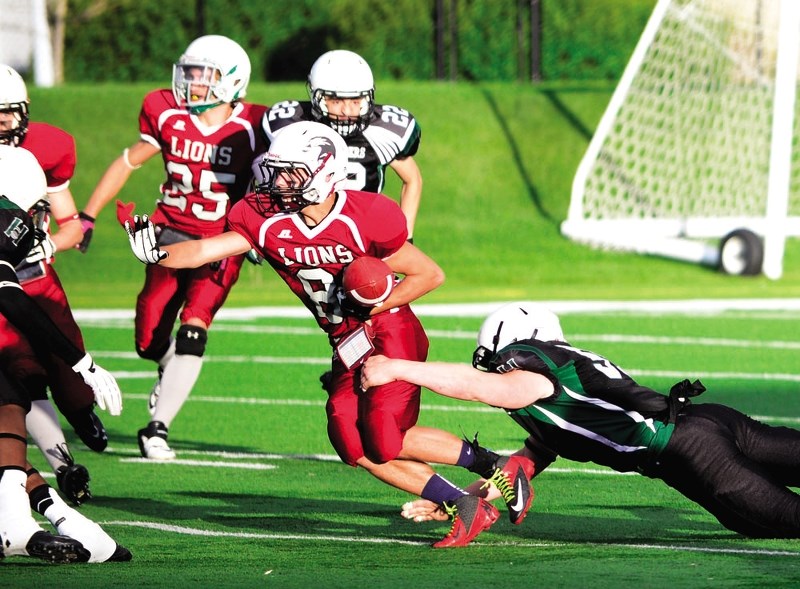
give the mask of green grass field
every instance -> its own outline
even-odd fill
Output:
[[[664,485],[637,475],[620,475],[606,469],[560,460],[534,480],[536,497],[531,513],[521,527],[512,526],[505,516],[471,546],[446,552],[428,547],[450,529],[443,523],[415,524],[401,519],[398,509],[411,497],[335,460],[325,434],[324,397],[316,379],[328,361],[327,341],[310,320],[276,318],[222,319],[215,325],[202,378],[172,428],[171,439],[179,460],[163,465],[139,460],[134,433],[147,422],[146,398],[154,376],[153,367],[130,352],[131,319],[90,319],[82,314],[87,340],[97,359],[118,377],[125,394],[125,408],[120,418],[105,417],[111,440],[109,450],[100,456],[87,450],[68,432],[77,459],[89,467],[96,499],[81,508],[135,553],[133,562],[107,565],[53,566],[18,557],[0,564],[0,576],[14,587],[229,587],[509,587],[627,587],[655,583],[680,587],[793,587],[800,581],[800,544],[795,541],[747,540],[725,530],[705,512]],[[797,426],[796,312],[669,313],[632,310],[628,312],[563,313],[563,327],[573,343],[610,356],[642,382],[663,391],[682,377],[700,377],[710,390],[699,400],[729,403],[771,423]],[[524,433],[498,409],[444,399],[426,391],[420,423],[470,435],[478,431],[483,444],[510,452],[520,446]],[[470,358],[479,317],[423,316],[432,340],[431,359],[465,362]],[[441,472],[462,485],[474,480],[470,472],[443,466]],[[30,453],[40,467],[45,464],[34,447]]]
[[[636,299],[760,297],[780,298],[800,296],[800,241],[791,238],[788,243],[783,279],[727,277],[709,268],[633,254],[593,250],[561,237],[558,224],[565,218],[573,175],[614,87],[608,84],[562,84],[558,85],[415,83],[386,82],[377,84],[377,101],[401,105],[416,115],[423,129],[421,149],[416,157],[424,178],[423,199],[415,233],[415,243],[440,263],[448,276],[444,286],[426,297],[426,302],[474,302],[525,298],[554,299]],[[159,84],[72,86],[49,90],[31,89],[32,115],[68,129],[77,139],[79,163],[72,186],[76,202],[82,206],[109,163],[138,138],[137,117],[143,95]],[[91,250],[85,255],[61,255],[57,264],[75,307],[132,308],[141,282],[141,267],[127,249],[127,237],[116,222],[113,202],[99,217]],[[292,294],[269,272],[247,265],[228,303],[235,306],[293,304]],[[152,212],[164,172],[160,161],[152,160],[132,176],[119,198],[137,203],[139,212]],[[247,97],[269,104],[282,99],[307,96],[303,84],[255,84]],[[385,192],[393,197],[399,194],[396,181],[388,182]]]
[[[135,553],[133,563],[58,567],[15,557],[0,564],[0,578],[8,587],[156,588],[213,587],[504,587],[624,587],[646,585],[685,587],[794,587],[800,583],[800,544],[792,541],[751,541],[727,532],[699,508],[656,481],[562,461],[537,478],[534,509],[521,527],[512,527],[504,517],[474,545],[461,550],[435,551],[427,546],[448,532],[446,524],[415,524],[399,518],[400,505],[410,497],[336,461],[325,434],[324,395],[316,381],[328,361],[328,345],[309,318],[220,318],[212,328],[204,371],[187,405],[173,424],[171,440],[180,460],[167,465],[139,461],[134,432],[147,422],[146,397],[154,379],[154,368],[134,355],[131,313],[143,276],[142,266],[132,256],[111,208],[101,215],[89,253],[61,252],[57,267],[84,328],[88,349],[118,377],[126,397],[123,416],[105,419],[112,442],[106,454],[92,454],[68,433],[78,460],[89,466],[96,500],[82,508]],[[448,281],[420,303],[480,303],[524,298],[557,302],[564,312],[580,301],[631,301],[629,310],[566,312],[561,319],[572,343],[606,354],[646,384],[664,390],[681,378],[701,377],[709,389],[701,400],[726,402],[773,423],[798,426],[797,313],[793,298],[800,296],[800,246],[789,240],[783,280],[735,278],[680,262],[588,249],[560,237],[557,224],[565,217],[572,176],[610,96],[611,85],[419,84],[379,83],[377,101],[398,104],[414,112],[423,126],[423,144],[417,157],[426,183],[414,241],[444,267]],[[71,130],[78,142],[79,168],[71,188],[80,207],[109,162],[137,138],[136,116],[144,93],[157,84],[32,89],[32,116]],[[426,392],[421,423],[469,435],[477,431],[487,446],[513,452],[525,435],[499,410],[446,400]],[[451,315],[422,318],[432,338],[431,359],[469,362],[480,317]],[[303,310],[269,269],[247,265],[223,312],[256,306],[288,305],[302,316]],[[153,161],[133,176],[120,198],[136,201],[141,212],[151,211],[163,170]],[[708,312],[698,299],[753,299],[773,301],[775,309]],[[254,85],[250,98],[265,102],[305,96],[303,84]],[[679,310],[637,310],[636,301],[680,300]],[[456,483],[469,484],[470,473],[442,467]],[[91,318],[88,309],[110,309],[108,316]],[[34,447],[30,456],[43,465]]]

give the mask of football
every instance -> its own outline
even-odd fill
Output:
[[[342,281],[342,285],[346,295],[350,301],[358,305],[369,307],[379,306],[388,298],[392,291],[394,284],[394,274],[390,267],[381,259],[368,256],[358,258],[345,267]]]

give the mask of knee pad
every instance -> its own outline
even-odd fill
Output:
[[[181,325],[176,334],[176,342],[175,351],[176,355],[190,355],[202,357],[204,353],[207,341],[207,330],[200,327],[189,325]]]

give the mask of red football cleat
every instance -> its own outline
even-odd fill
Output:
[[[499,517],[499,511],[491,504],[478,496],[464,495],[451,506],[446,506],[447,511],[453,518],[453,524],[448,534],[441,540],[433,544],[433,548],[448,548],[465,546],[469,543],[483,531],[491,527]]]
[[[487,481],[487,486],[490,482],[495,485],[501,493],[507,505],[510,519],[512,524],[519,525],[526,516],[534,497],[534,492],[530,482],[535,472],[535,464],[529,459],[522,456],[515,455],[508,457],[502,457],[497,460],[495,473]]]

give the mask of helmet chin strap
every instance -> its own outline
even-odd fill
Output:
[[[497,332],[493,337],[492,341],[493,345],[492,356],[494,356],[497,352],[499,342],[500,338],[500,333],[505,322],[501,321],[498,326]]]

